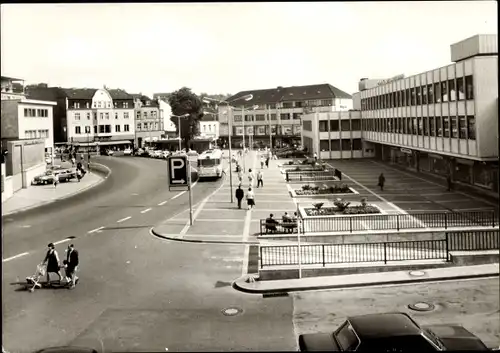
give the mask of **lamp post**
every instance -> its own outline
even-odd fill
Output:
[[[179,144],[179,153],[182,149],[181,140],[181,125],[180,120],[182,118],[186,118],[191,114],[187,113],[179,116],[176,115],[172,115],[170,116],[178,119],[178,126],[179,134],[178,132]],[[187,149],[187,146],[186,147]]]
[[[231,203],[235,202],[234,201],[233,197],[232,176],[232,140],[231,142],[232,131],[231,118],[228,119],[229,127],[228,125],[229,132],[228,130],[229,144],[229,153],[230,175],[230,195]],[[220,103],[224,103],[228,105],[228,109],[233,109],[233,108],[228,101],[224,101],[216,100],[205,97],[202,102],[209,103],[212,101],[216,101]],[[236,100],[242,99],[246,101],[252,100],[254,95],[250,94],[242,97],[237,98]],[[227,114],[227,110],[224,114],[224,115]],[[243,161],[245,160],[243,157]]]

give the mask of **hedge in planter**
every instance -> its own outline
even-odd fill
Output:
[[[377,214],[381,213],[379,209],[375,207],[370,205],[364,206],[358,205],[360,206],[349,206],[343,210],[336,207],[329,207],[318,209],[309,208],[305,208],[305,213],[309,216],[320,216],[343,215],[349,215],[372,214]]]
[[[346,184],[336,185],[329,186],[325,184],[321,187],[314,185],[308,185],[310,184],[302,186],[301,190],[295,190],[295,194],[303,196],[304,195],[313,195],[330,194],[349,193],[353,193]]]

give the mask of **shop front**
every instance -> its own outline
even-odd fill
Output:
[[[475,161],[472,169],[473,184],[482,188],[487,189],[491,191],[498,192],[499,190],[499,181],[498,162],[481,162]]]
[[[429,158],[430,172],[437,175],[442,176],[446,176],[448,175],[450,170],[448,158],[440,155],[432,154],[428,154]]]

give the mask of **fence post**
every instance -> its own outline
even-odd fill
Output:
[[[286,181],[289,182],[289,174],[287,170],[286,173]]]
[[[322,245],[322,257],[323,267],[325,267],[325,245]]]
[[[493,209],[491,213],[492,215],[492,225],[494,229],[495,226],[495,212]]]
[[[448,232],[445,233],[445,238],[446,254],[446,261],[449,262],[449,257],[450,259],[449,252],[449,241]]]
[[[400,228],[399,219],[399,214],[396,214],[397,220],[397,229],[399,232]]]
[[[260,256],[261,270],[263,267],[263,262],[262,251],[262,247],[259,246]]]
[[[446,230],[447,228],[447,213],[444,213],[445,227]]]
[[[349,216],[349,219],[350,223],[349,221],[350,225],[350,232],[351,234],[353,230],[352,227],[352,216]]]
[[[387,264],[387,244],[386,242],[382,243],[384,244],[384,264]]]

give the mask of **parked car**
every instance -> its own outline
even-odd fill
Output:
[[[296,149],[291,149],[293,150],[289,150],[282,152],[277,152],[276,155],[279,158],[304,158],[306,157],[306,153],[302,150]]]
[[[299,351],[325,351],[394,352],[427,352],[451,350],[480,351],[485,351],[489,350],[479,338],[461,326],[453,325],[438,325],[420,326],[406,313],[397,312],[393,313],[372,314],[350,317],[333,333],[326,333],[304,334],[299,336]]]
[[[60,182],[66,182],[72,179],[76,178],[77,175],[76,170],[68,169],[64,169],[55,172],[57,177]]]
[[[123,155],[130,156],[132,155],[132,149],[128,148],[126,148],[123,153],[125,154]]]
[[[42,174],[39,175],[34,177],[33,182],[32,180],[31,185],[39,185],[52,184],[54,181],[56,175],[53,170],[48,170]]]
[[[107,150],[106,150],[105,154],[109,156],[113,156],[114,152],[113,150],[109,149]]]

